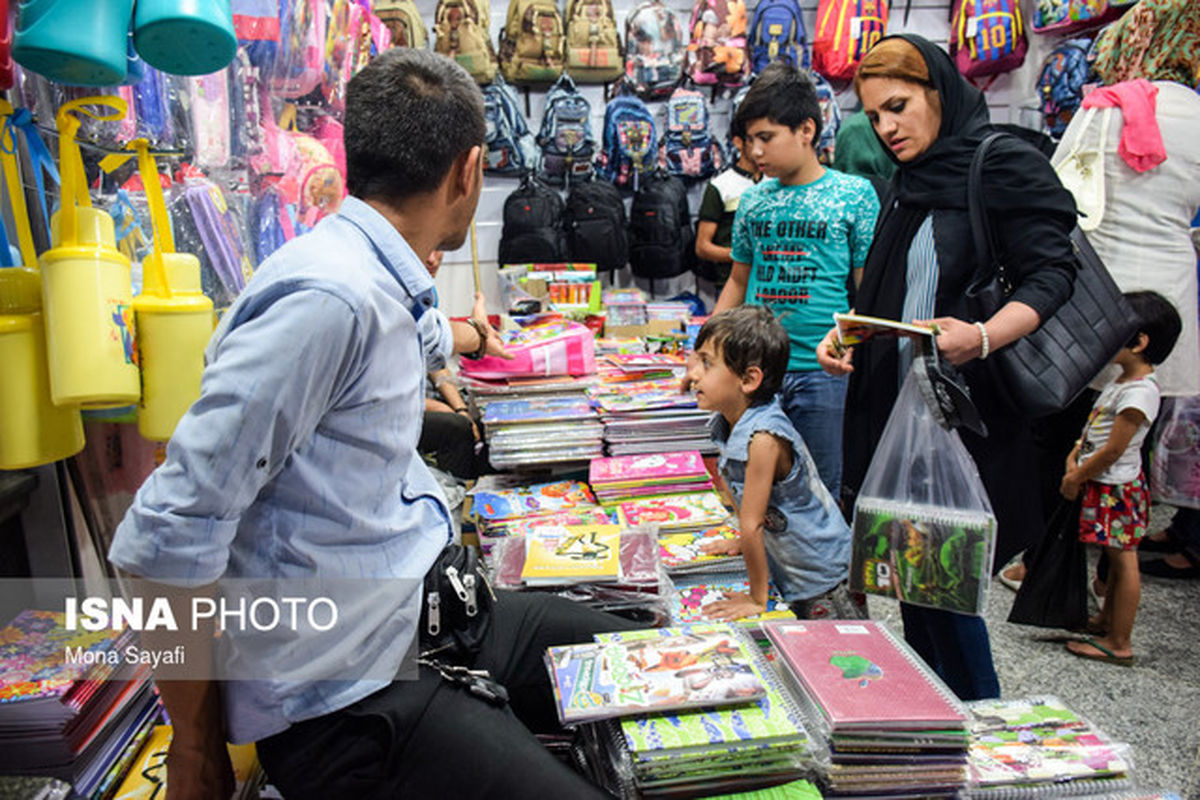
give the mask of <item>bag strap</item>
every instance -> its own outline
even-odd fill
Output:
[[[986,277],[986,272],[990,270],[996,273],[1006,294],[1010,294],[1012,289],[1003,266],[997,259],[990,225],[983,200],[983,167],[988,149],[999,139],[1007,135],[999,131],[987,136],[976,149],[968,172],[967,196],[968,212],[976,263],[976,271],[972,280],[973,284]]]

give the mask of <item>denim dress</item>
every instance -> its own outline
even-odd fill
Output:
[[[744,494],[748,448],[754,433],[765,431],[792,444],[792,467],[787,476],[772,485],[764,521],[763,538],[772,580],[788,604],[809,599],[830,591],[847,578],[851,547],[851,532],[833,498],[820,479],[814,463],[802,439],[782,410],[778,398],[748,408],[732,429],[721,415],[715,415],[712,424],[713,437],[720,449],[719,466],[723,477],[740,505]]]

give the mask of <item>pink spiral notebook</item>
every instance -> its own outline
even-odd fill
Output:
[[[764,623],[763,628],[793,674],[835,732],[859,729],[955,729],[964,727],[968,718],[964,708],[951,691],[920,659],[916,654],[880,623],[869,621],[824,620],[799,622],[781,621]]]

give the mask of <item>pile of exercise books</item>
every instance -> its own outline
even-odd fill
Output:
[[[744,570],[732,572],[684,576],[673,579],[674,588],[671,596],[670,611],[672,624],[700,622],[707,620],[704,608],[712,603],[726,599],[734,593],[750,593],[750,584]],[[765,613],[740,619],[739,623],[751,626],[770,620],[795,620],[794,615],[771,583],[768,587],[767,607]],[[736,568],[741,566],[741,557],[737,556],[737,564],[729,566]]]
[[[686,700],[669,708],[581,725],[576,757],[595,781],[620,798],[693,797],[752,790],[800,779],[813,771],[812,747],[799,709],[761,650],[737,626],[709,623],[662,629],[596,635],[597,648],[623,647],[630,667],[666,665],[662,671],[695,687],[675,695],[657,695],[656,702]],[[809,787],[810,792],[783,795],[787,797],[820,797]],[[697,699],[701,707],[687,708]]]
[[[517,400],[572,399],[577,400],[586,397],[586,390],[598,380],[595,376],[572,377],[568,376],[551,376],[489,380],[474,378],[460,373],[458,380],[461,387],[467,391],[477,409],[482,413],[490,403]]]
[[[651,301],[646,304],[646,313],[648,320],[677,320],[683,322],[690,320],[692,308],[690,304],[677,301]]]
[[[628,383],[601,381],[588,390],[589,399],[597,410],[604,425],[604,436],[610,456],[683,450],[697,450],[708,455],[717,451],[709,430],[710,412],[697,408],[694,394],[682,391],[681,376],[672,375],[651,380],[640,380]]]
[[[996,524],[992,514],[922,504],[898,503],[871,497],[860,497],[855,505],[850,585],[853,590],[890,597],[909,603],[969,614],[982,614],[986,608]]]
[[[625,501],[617,505],[618,521],[628,526],[657,524],[659,534],[700,532],[728,521],[730,514],[715,491],[708,490],[666,496],[640,497]]]
[[[66,629],[63,613],[27,609],[0,631],[0,774],[56,778],[70,784],[75,797],[106,797],[127,773],[138,746],[160,711],[149,681],[149,666],[127,660],[127,648],[137,646],[132,631],[80,631]]]
[[[483,413],[490,463],[498,469],[527,467],[566,462],[588,460],[603,454],[603,427],[597,415],[585,399],[523,399],[489,403]]]
[[[775,621],[762,624],[802,702],[828,749],[829,761],[821,776],[826,797],[950,797],[967,788],[968,713],[950,690],[911,649],[879,622],[827,620],[823,621]]]
[[[614,457],[594,459],[589,466],[589,483],[598,500],[607,506],[639,497],[713,490],[713,484],[700,452],[694,450],[674,452]]]
[[[502,481],[481,479],[480,484],[472,493],[472,509],[479,536],[493,538],[506,536],[514,525],[537,526],[537,519],[552,524],[584,524],[590,522],[608,523],[609,518],[598,506],[593,495],[587,485],[578,481],[564,480],[526,485],[504,486]]]
[[[646,299],[644,294],[637,288],[605,290],[602,295],[602,300],[605,310],[607,327],[639,326],[647,323]]]
[[[972,716],[969,760],[972,798],[1006,798],[1052,796],[1056,794],[1098,794],[1130,788],[1130,746],[1116,742],[1056,697],[1047,696],[1007,700],[983,700],[966,704]]]

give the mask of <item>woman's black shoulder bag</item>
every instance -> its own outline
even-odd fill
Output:
[[[1043,417],[1066,407],[1128,342],[1137,328],[1134,313],[1084,234],[1077,226],[1071,234],[1077,269],[1070,298],[1035,331],[998,350],[987,359],[1003,398],[1014,411],[1026,417]],[[1015,288],[993,242],[984,203],[982,180],[984,159],[991,144],[1006,134],[994,133],[983,140],[974,155],[968,179],[968,207],[977,268],[967,292],[968,303],[981,321],[989,318],[1006,303]]]

